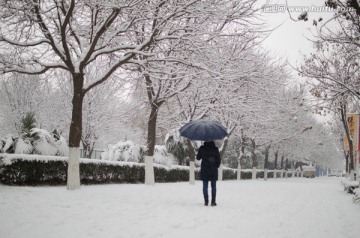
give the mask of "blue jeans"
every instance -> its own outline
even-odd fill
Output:
[[[212,201],[215,201],[216,197],[216,180],[212,180],[210,181],[211,183],[211,189]],[[203,180],[203,194],[205,199],[208,199],[208,184],[209,180]]]

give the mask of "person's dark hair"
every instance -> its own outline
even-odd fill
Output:
[[[205,143],[204,141],[204,146],[207,147],[215,147],[215,145],[214,141],[206,141]]]

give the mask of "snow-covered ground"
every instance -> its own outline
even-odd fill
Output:
[[[149,185],[139,184],[100,185],[82,186],[80,190],[69,191],[64,187],[13,187],[0,185],[0,238],[7,238],[92,238],[113,238],[149,237],[158,238],[185,237],[210,238],[214,237],[297,238],[360,238],[360,206],[353,203],[352,196],[344,192],[339,178],[322,177],[313,179],[298,178],[259,180],[226,181],[218,182],[218,207],[204,207],[200,180],[194,186],[187,183],[177,183]]]

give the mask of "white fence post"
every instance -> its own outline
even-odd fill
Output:
[[[237,180],[241,180],[241,165],[239,165],[237,171]]]
[[[256,179],[256,174],[257,172],[256,167],[253,167],[252,172],[252,179]]]
[[[68,190],[79,189],[80,187],[80,160],[79,162],[80,155],[80,151],[79,147],[71,147],[69,148],[68,167],[67,187]]]
[[[223,181],[223,167],[221,163],[218,169],[218,181]]]
[[[189,183],[192,185],[196,184],[195,183],[195,161],[190,161],[189,174]]]
[[[154,171],[153,160],[153,156],[144,156],[145,164],[145,184],[150,185],[154,185],[155,183]]]
[[[277,176],[277,170],[275,168],[274,172],[274,176],[273,176],[276,180]]]
[[[267,169],[264,169],[264,180],[266,181],[268,178],[268,173]]]

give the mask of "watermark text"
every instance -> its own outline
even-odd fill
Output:
[[[261,11],[265,13],[283,13],[287,11],[292,12],[333,12],[342,11],[340,12],[349,11],[355,11],[355,9],[351,7],[338,7],[335,9],[328,6],[318,6],[314,5],[308,6],[288,6],[284,4],[265,4],[267,5],[263,5]]]

